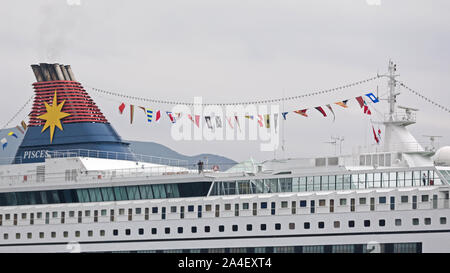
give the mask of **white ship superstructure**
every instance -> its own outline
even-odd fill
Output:
[[[321,252],[450,252],[450,208],[449,204],[450,160],[450,147],[435,148],[421,146],[408,131],[407,126],[415,123],[414,109],[403,107],[404,113],[396,112],[395,74],[394,63],[389,62],[389,111],[384,122],[385,128],[384,149],[380,152],[361,152],[346,156],[284,159],[255,163],[250,161],[239,164],[224,172],[206,170],[201,173],[183,166],[178,162],[165,159],[140,160],[139,156],[126,154],[125,146],[119,138],[110,141],[119,144],[121,151],[89,149],[88,143],[78,149],[74,143],[70,148],[48,150],[44,148],[40,162],[21,162],[29,146],[24,145],[20,159],[14,159],[15,164],[0,166],[0,252],[68,252],[72,251],[93,252],[229,252],[233,253],[296,252],[300,253]],[[73,74],[63,79],[74,82]],[[44,76],[37,82],[47,82]]]

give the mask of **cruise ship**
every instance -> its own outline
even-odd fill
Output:
[[[207,166],[202,173],[175,160],[142,156],[130,152],[129,144],[122,139],[77,79],[69,65],[40,63],[31,66],[37,81],[33,84],[35,95],[26,132],[15,157],[10,160],[10,164],[0,166],[0,252],[12,253],[63,252],[205,253],[403,253],[450,252],[450,210],[449,206],[450,148],[421,145],[407,129],[417,121],[414,109],[397,105],[399,94],[395,91],[398,84],[395,65],[390,61],[389,71],[385,76],[388,81],[387,112],[383,121],[384,131],[383,146],[376,151],[360,150],[351,154],[310,158],[274,159],[259,163],[251,161],[240,163],[225,171],[210,170]]]

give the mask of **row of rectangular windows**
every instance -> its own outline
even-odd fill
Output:
[[[246,180],[226,181],[218,181],[214,183],[210,195],[228,195],[241,194],[264,193],[287,192],[299,192],[331,190],[376,188],[399,187],[430,185],[440,185],[441,183],[439,176],[436,171],[430,170],[417,171],[381,172],[371,173],[331,175],[279,178],[257,179]]]
[[[179,249],[161,250],[149,250],[127,251],[120,251],[120,253],[372,253],[374,245],[364,244],[346,244],[344,245],[320,245],[298,246],[254,247],[228,248]],[[378,245],[380,246],[379,253],[422,253],[422,243],[383,243]]]
[[[320,229],[325,229],[325,222],[321,221],[318,221],[316,226]],[[383,227],[387,224],[385,219],[378,219],[378,226]],[[348,228],[355,228],[355,220],[348,220]],[[440,217],[439,221],[441,225],[447,224],[447,217]],[[363,220],[363,227],[371,227],[371,221],[369,220]],[[341,222],[339,221],[333,221],[333,228],[341,228]],[[309,222],[303,222],[303,229],[311,229],[311,223]],[[424,225],[431,225],[431,218],[425,216],[424,221]],[[248,224],[244,226],[246,231],[253,231],[253,224]],[[288,223],[288,230],[294,230],[296,227],[296,223]],[[239,225],[235,224],[230,227],[233,232],[237,232],[239,229]],[[419,218],[412,218],[412,225],[419,225]],[[395,226],[402,226],[402,219],[395,219]],[[274,230],[281,230],[281,223],[274,223]],[[267,224],[260,224],[260,231],[267,231]],[[223,225],[218,225],[218,232],[225,232],[225,226]],[[164,227],[164,234],[171,234],[171,228],[169,227]],[[204,232],[208,234],[211,230],[211,226],[204,226]],[[184,231],[184,227],[177,227],[177,233],[181,235]],[[114,228],[112,233],[115,237],[119,235],[119,230]],[[197,233],[197,226],[191,226],[191,233]],[[144,228],[138,228],[138,235],[144,235]],[[151,235],[157,235],[157,228],[151,228]],[[93,236],[93,230],[88,230],[87,234],[88,238]],[[131,235],[131,229],[125,229],[125,235]],[[105,230],[99,230],[99,236],[105,236]],[[68,231],[63,231],[63,237],[67,238],[69,235]],[[9,237],[8,233],[3,233],[3,239],[7,240]],[[39,238],[44,238],[45,236],[44,232],[39,232]],[[27,239],[32,239],[32,233],[31,232],[27,233]],[[80,237],[80,231],[75,231],[75,237]],[[56,238],[56,232],[51,232],[51,238]],[[16,239],[21,239],[21,233],[16,233]]]
[[[180,217],[184,218],[184,212],[195,212],[195,205],[187,205],[187,211],[185,211],[185,206],[180,206],[179,209]],[[166,218],[166,207],[156,207],[152,207],[152,214],[158,214],[160,208],[162,220]],[[3,215],[0,213],[0,225],[2,225],[4,220],[6,221],[11,220],[11,214],[5,214],[3,220]],[[400,198],[402,204],[409,203],[409,195],[402,195]],[[391,196],[390,199],[390,210],[395,210],[395,197]],[[386,196],[380,196],[378,199],[378,204],[386,204],[387,202]],[[330,212],[334,212],[334,199],[328,199]],[[310,212],[315,214],[315,200],[310,200]],[[239,216],[240,204],[238,203],[234,203],[235,216]],[[413,195],[412,198],[412,208],[417,209],[417,196]],[[339,198],[339,206],[347,206],[347,198]],[[318,199],[318,207],[325,207],[327,200],[325,199]],[[307,200],[299,200],[299,208],[307,208]],[[351,211],[355,211],[355,198],[350,198],[350,207]],[[289,201],[280,201],[280,208],[289,208]],[[358,199],[360,205],[367,205],[367,197],[362,197]],[[421,195],[421,202],[424,203],[430,201],[429,195]],[[375,198],[370,198],[370,209],[375,211]],[[220,213],[220,204],[216,204],[215,207],[216,217],[219,217]],[[268,202],[260,202],[260,209],[268,209]],[[250,203],[242,203],[242,210],[250,210]],[[229,211],[233,208],[231,203],[226,203],[224,206],[225,211]],[[271,213],[275,215],[276,202],[271,202]],[[253,215],[257,215],[257,203],[252,203]],[[212,204],[205,204],[205,211],[208,212],[212,211]],[[169,213],[177,213],[177,206],[170,206]],[[134,208],[135,215],[142,215],[142,208]],[[295,214],[296,201],[291,201],[292,214]],[[197,210],[199,219],[202,214],[202,205],[198,205]],[[51,218],[58,218],[59,214],[57,210],[56,211],[51,212]],[[119,216],[125,215],[125,208],[119,208],[118,210]],[[133,209],[128,209],[128,215],[130,222],[132,219]],[[107,216],[107,210],[103,208],[100,212],[100,216]],[[85,210],[84,215],[86,217],[91,217],[91,210]],[[36,212],[36,219],[42,219],[42,212]],[[33,224],[34,220],[34,213],[30,213],[30,224]],[[71,218],[75,217],[75,211],[69,211],[68,216]],[[148,217],[150,215],[149,208],[145,208],[146,221]],[[98,220],[98,210],[94,210],[94,216],[95,220]],[[48,222],[50,217],[50,212],[45,213],[46,222]],[[80,222],[83,215],[82,211],[78,211],[78,217]],[[21,219],[27,219],[27,213],[21,213]],[[112,220],[114,217],[114,208],[109,212]],[[61,219],[65,219],[65,212],[60,212]],[[14,214],[14,224],[17,224],[17,214]],[[434,195],[432,200],[437,202],[437,195]]]

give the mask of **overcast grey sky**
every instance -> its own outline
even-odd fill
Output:
[[[401,81],[446,106],[450,106],[450,36],[450,1],[381,0],[380,6],[368,5],[366,0],[322,1],[287,1],[283,0],[233,1],[189,0],[141,1],[81,0],[81,6],[69,6],[66,0],[53,0],[17,1],[3,0],[0,12],[0,71],[1,93],[0,121],[3,125],[33,93],[31,85],[35,80],[29,64],[43,62],[57,62],[71,65],[78,80],[84,85],[145,97],[192,101],[194,96],[202,96],[205,102],[228,102],[241,100],[264,99],[298,95],[310,91],[330,88],[385,72],[390,57],[398,64]],[[344,151],[351,152],[351,146],[373,144],[370,124],[353,99],[350,109],[336,109],[336,123],[313,112],[309,119],[290,113],[285,124],[286,157],[302,157],[333,153],[335,148],[325,143],[333,135],[345,136]],[[118,116],[117,103],[91,92],[92,96],[118,132],[126,139],[158,142],[185,154],[216,153],[238,160],[245,160],[251,156],[258,160],[274,158],[274,152],[260,152],[259,142],[251,141],[175,141],[171,139],[170,125],[167,121],[156,125],[147,125],[143,114],[138,108],[134,124],[130,125],[128,116]],[[419,108],[417,124],[409,128],[420,142],[426,142],[425,134],[442,135],[441,144],[450,145],[450,115],[402,89],[398,104]],[[387,83],[384,79],[331,95],[325,95],[287,103],[286,111],[326,104],[374,91],[378,84],[381,96],[386,92]],[[165,110],[171,109],[165,105],[142,105]],[[387,109],[386,103],[376,105],[379,112]]]

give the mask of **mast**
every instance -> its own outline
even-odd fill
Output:
[[[401,93],[395,93],[396,81],[396,77],[400,75],[396,74],[395,74],[397,69],[395,64],[390,60],[389,61],[389,65],[388,70],[389,74],[386,76],[389,78],[388,83],[389,91],[389,95],[387,100],[389,104],[389,112],[388,121],[394,121],[395,110],[396,102],[396,96],[400,94]]]
[[[397,106],[397,97],[401,93],[396,91],[397,82],[396,78],[398,77],[396,64],[391,60],[389,60],[388,73],[383,76],[388,78],[388,89],[389,89],[387,101],[389,105],[389,113],[385,116],[383,124],[385,125],[384,152],[419,152],[423,151],[423,148],[406,128],[408,126],[416,123],[415,116],[411,111],[418,111],[418,109],[410,108],[412,107]],[[397,108],[404,110],[404,113],[397,113]]]

